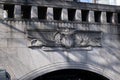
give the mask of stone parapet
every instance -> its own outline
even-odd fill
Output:
[[[35,78],[51,72],[58,71],[64,69],[77,69],[82,70],[91,71],[104,76],[110,80],[120,80],[120,26],[120,7],[118,6],[99,5],[95,4],[79,3],[70,1],[58,0],[30,0],[29,3],[25,0],[1,0],[0,3],[0,69],[6,69],[11,76],[11,80],[35,80]]]
[[[10,4],[25,5],[29,5],[33,6],[31,5],[42,6],[57,7],[61,7],[62,6],[64,8],[70,8],[77,9],[75,8],[79,9],[83,9],[98,10],[107,11],[111,11],[115,12],[116,10],[120,10],[119,6],[113,6],[100,4],[86,3],[74,2],[68,1],[66,2],[62,0],[56,0],[58,1],[54,0],[34,0],[36,1],[28,0],[1,0],[0,3],[1,4]]]

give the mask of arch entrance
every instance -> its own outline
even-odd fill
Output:
[[[109,80],[109,79],[103,76],[93,72],[85,70],[75,69],[62,69],[64,70],[59,70],[51,72],[48,73],[38,77],[32,80]]]

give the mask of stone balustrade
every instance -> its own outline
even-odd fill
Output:
[[[7,6],[7,4],[3,5],[5,4],[0,4],[1,8],[0,13],[0,19],[4,20],[7,19],[27,19],[31,20],[32,19],[44,20],[48,20],[52,21],[50,20],[65,21],[76,21],[81,22],[96,23],[111,23],[115,24],[113,23],[118,23],[120,22],[119,19],[119,12],[104,11],[96,10],[80,9],[67,8],[53,7],[37,6],[29,6],[31,5],[27,6],[19,5],[8,4]],[[29,17],[24,17],[27,16]],[[110,17],[107,17],[108,16]]]

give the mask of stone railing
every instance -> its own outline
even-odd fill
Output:
[[[5,4],[0,4],[0,19],[4,20],[9,19],[11,18],[15,20],[18,19],[24,19],[31,20],[36,19],[41,20],[45,20],[52,21],[50,20],[65,21],[80,22],[97,23],[102,23],[102,24],[106,23],[110,23],[114,24],[118,23],[119,25],[120,21],[120,13],[117,11],[119,11],[117,6],[115,7],[116,6],[111,7],[111,5],[109,9],[107,8],[110,6],[101,5],[97,5],[99,6],[91,4],[86,4],[86,6],[82,6],[84,5],[82,4],[81,8],[76,7],[76,8],[71,6],[71,8],[66,7],[66,8],[58,6],[55,7],[51,6],[48,7],[47,5],[42,6],[32,5],[21,5],[7,4],[3,5]],[[105,7],[105,9],[102,8]],[[91,7],[89,6],[91,5]],[[79,7],[79,4],[78,5]],[[113,9],[114,8],[116,9]]]

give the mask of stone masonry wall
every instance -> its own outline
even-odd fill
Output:
[[[35,78],[48,72],[50,72],[56,70],[72,68],[77,69],[83,69],[95,72],[104,76],[111,80],[119,80],[120,78],[120,47],[120,40],[119,27],[120,25],[118,21],[116,16],[119,12],[119,7],[113,6],[102,5],[86,4],[78,3],[80,4],[76,5],[76,10],[75,17],[74,21],[69,21],[68,18],[67,13],[68,13],[67,9],[71,7],[72,8],[73,8],[71,4],[72,3],[66,2],[66,9],[65,6],[60,8],[62,8],[61,15],[61,20],[54,20],[53,16],[53,12],[51,12],[53,6],[54,6],[58,7],[56,5],[52,5],[48,7],[47,8],[47,16],[45,20],[40,20],[36,18],[38,18],[37,9],[35,5],[31,7],[31,18],[29,19],[22,19],[21,17],[21,13],[19,9],[21,9],[20,5],[15,5],[15,7],[14,18],[4,18],[4,13],[3,4],[0,4],[0,69],[6,69],[7,71],[11,76],[12,80],[31,80]],[[43,49],[44,48],[39,47],[39,45],[35,45],[35,47],[29,47],[31,44],[28,37],[29,35],[29,31],[43,30],[51,30],[55,31],[57,28],[61,28],[62,27],[66,28],[65,27],[74,29],[80,31],[88,31],[88,33],[91,31],[101,32],[101,36],[100,34],[101,40],[97,43],[101,43],[101,46],[83,46],[83,48],[79,47],[77,48],[79,49],[74,49],[71,45],[69,50],[64,47],[63,48],[62,46],[63,50],[58,50],[60,49],[53,50],[52,47]],[[81,18],[81,9],[89,10],[88,19],[87,21],[82,21]],[[95,22],[94,13],[94,11],[101,11],[101,13],[100,22]],[[112,12],[111,22],[107,21],[107,17],[106,12]],[[60,2],[61,3],[59,6],[64,3]],[[77,8],[78,5],[81,8]],[[74,1],[73,4],[75,4]],[[39,36],[41,35],[36,35]]]

